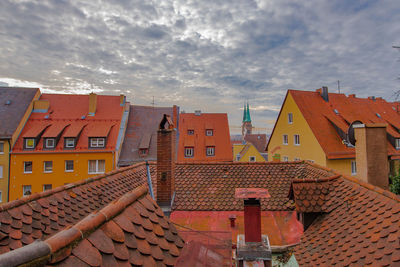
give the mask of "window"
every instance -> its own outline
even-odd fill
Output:
[[[351,161],[351,175],[356,175],[357,174],[357,170],[356,161]]]
[[[314,163],[314,160],[308,159],[307,161],[311,163]]]
[[[249,162],[256,162],[256,157],[254,156],[250,156],[249,158]]]
[[[4,154],[4,142],[0,142],[0,154]]]
[[[283,135],[283,143],[284,145],[288,145],[288,135]]]
[[[33,138],[29,138],[25,139],[25,148],[28,149],[33,149],[35,146],[35,139]]]
[[[3,178],[3,167],[4,166],[0,165],[0,178]]]
[[[52,184],[44,184],[43,187],[43,191],[51,190],[52,188]]]
[[[44,172],[47,173],[51,173],[53,170],[53,162],[51,161],[44,161]]]
[[[213,136],[213,130],[211,129],[207,129],[206,132],[206,136]]]
[[[300,145],[300,136],[297,134],[295,134],[294,137],[294,145],[298,145],[296,146]]]
[[[190,135],[194,135],[194,130],[187,130],[187,134]]]
[[[294,161],[300,161],[300,158],[296,157],[295,156]]]
[[[209,156],[215,156],[215,147],[213,146],[208,146],[210,147],[206,147],[206,155]]]
[[[184,151],[185,157],[193,157],[194,155],[194,148],[192,147],[185,147]]]
[[[65,145],[64,143],[65,148],[74,148],[75,146],[75,138],[66,138],[64,139],[65,141]]]
[[[396,149],[400,149],[400,139],[396,139],[395,141]]]
[[[144,149],[139,149],[139,154],[142,156],[146,156],[148,152],[148,149],[146,148]]]
[[[0,204],[2,201],[2,191],[0,191]]]
[[[238,155],[237,153],[236,157],[236,161],[240,161],[240,157],[241,158],[239,153]]]
[[[283,160],[284,162],[288,162],[289,160],[288,156],[283,156]]]
[[[105,138],[103,137],[101,138],[90,138],[90,147],[93,148],[104,148],[105,146]]]
[[[46,138],[45,141],[45,148],[54,148],[55,146],[55,139],[53,138]]]
[[[23,185],[23,196],[27,196],[31,195],[32,191],[31,190],[31,185]]]
[[[65,172],[73,172],[74,170],[74,161],[72,160],[65,160]]]
[[[104,173],[105,171],[105,160],[89,160],[88,163],[88,172],[89,174]]]
[[[27,161],[25,162],[24,163],[24,173],[32,173],[32,161]]]
[[[293,123],[293,113],[288,113],[288,123],[291,124]]]

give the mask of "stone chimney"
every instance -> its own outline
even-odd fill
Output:
[[[264,266],[272,266],[272,256],[268,236],[266,235],[262,235],[261,229],[261,211],[260,198],[269,198],[270,196],[267,190],[263,188],[237,188],[235,192],[235,197],[240,198],[244,200],[244,227],[245,235],[238,235],[237,240],[237,250],[236,254],[238,263],[237,266],[253,266],[253,264],[258,264],[262,262]]]
[[[157,202],[167,213],[170,209],[173,199],[174,191],[174,182],[176,147],[176,129],[174,128],[174,124],[170,116],[165,113],[159,127],[157,138]]]
[[[354,128],[356,144],[356,159],[357,177],[364,181],[387,190],[388,188],[388,175],[389,171],[388,167],[387,134],[386,129],[387,125],[380,123],[378,124],[358,124],[353,126]]]
[[[89,96],[89,116],[94,116],[96,112],[97,104],[97,94],[93,93],[90,93]]]

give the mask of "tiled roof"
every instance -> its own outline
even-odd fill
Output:
[[[27,110],[30,104],[34,99],[36,94],[40,94],[39,88],[27,88],[5,87],[0,87],[0,138],[11,138],[14,132],[17,128],[23,116]]]
[[[334,265],[343,266],[351,265],[364,266],[395,266],[400,265],[400,197],[389,192],[360,181],[352,177],[336,175],[326,179],[297,179],[293,180],[293,193],[297,210],[303,212],[322,212],[322,215],[317,218],[305,232],[300,244],[296,249],[295,254],[299,265],[308,266],[330,266]]]
[[[0,206],[0,253],[4,253],[32,243],[36,239],[45,239],[61,230],[67,226],[71,226],[87,216],[91,213],[102,208],[114,200],[119,198],[124,194],[147,182],[145,163],[138,164],[112,172],[108,174],[55,188],[55,189],[36,194],[7,203]],[[156,177],[154,173],[155,168],[151,166],[152,177]]]
[[[174,107],[159,107],[143,106],[131,105],[125,136],[118,164],[120,166],[127,166],[139,161],[152,160],[157,160],[157,132],[159,124],[164,114],[170,115],[172,118]],[[148,148],[148,153],[145,155],[140,155],[139,152],[140,145],[145,146],[145,143]]]
[[[294,178],[306,178],[329,177],[333,175],[331,172],[312,167],[311,165],[299,162],[295,163],[236,163],[195,163],[177,164],[175,171],[175,198],[173,210],[200,211],[239,211],[243,210],[243,202],[235,198],[235,188],[267,188],[272,198],[261,200],[262,210],[277,210],[282,211],[294,209],[293,201],[288,198],[291,183]]]
[[[230,139],[228,119],[227,114],[223,113],[201,113],[200,115],[196,115],[193,113],[181,113],[179,120],[179,140],[177,158],[177,162],[222,162],[220,161],[228,162],[233,160],[232,149]],[[184,151],[186,146],[194,147],[194,157],[185,157]],[[206,156],[206,146],[215,146],[215,156]],[[213,136],[206,136],[206,132],[207,128],[213,130]],[[194,135],[188,135],[188,130],[194,130]]]
[[[321,96],[319,92],[291,90],[287,91],[293,98],[325,153],[329,159],[355,157],[355,149],[344,144],[335,127],[340,131],[346,134],[348,128],[351,123],[357,120],[363,123],[388,123],[387,132],[395,138],[400,138],[399,130],[400,128],[400,107],[398,103],[387,102],[381,98],[357,98],[353,95],[347,96],[343,94],[329,93],[329,102],[326,102]],[[400,152],[395,149],[393,145],[388,142],[388,155],[399,156]]]
[[[246,134],[244,138],[245,141],[250,143],[254,145],[257,150],[261,153],[265,153],[266,146],[267,142],[267,135],[265,134]]]
[[[40,100],[49,102],[49,108],[46,113],[36,112],[32,112],[13,149],[13,153],[32,153],[32,149],[23,151],[23,137],[38,137],[40,133],[44,130],[42,137],[55,137],[54,135],[61,132],[61,136],[55,148],[51,151],[56,153],[64,151],[64,137],[77,137],[81,133],[75,148],[73,150],[69,149],[68,151],[80,152],[85,151],[93,151],[88,148],[89,144],[88,137],[107,137],[107,142],[105,148],[96,149],[97,152],[104,151],[116,151],[117,140],[120,129],[120,125],[124,112],[125,106],[120,105],[120,96],[112,96],[98,95],[96,112],[94,116],[89,116],[89,95],[84,95],[41,94]],[[49,150],[43,149],[43,138],[40,138],[33,151],[38,152],[48,153]]]

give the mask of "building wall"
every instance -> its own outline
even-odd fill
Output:
[[[354,159],[341,159],[329,160],[328,158],[327,163],[327,167],[335,170],[343,174],[351,176],[353,175],[351,172],[351,162],[356,160]]]
[[[8,169],[9,165],[9,149],[10,151],[9,143],[9,139],[0,139],[0,142],[2,142],[4,147],[4,152],[0,153],[0,167],[2,170],[2,175],[0,179],[1,203],[7,202],[8,183],[9,171]]]
[[[256,162],[264,162],[266,161],[264,158],[253,145],[250,145],[249,148],[244,155],[240,158],[239,162],[250,162],[250,157],[254,156],[256,159],[255,163]],[[233,147],[233,161],[237,161],[236,158],[237,154],[239,154],[246,145],[238,144],[234,144]]]
[[[108,152],[95,152],[93,153],[57,153],[13,154],[11,158],[10,189],[10,201],[22,197],[23,193],[23,185],[32,185],[32,193],[43,192],[43,184],[51,184],[53,188],[90,177],[96,176],[100,174],[88,174],[88,160],[105,160],[105,172],[109,172],[115,168],[114,161],[114,153]],[[65,160],[74,160],[74,168],[73,172],[65,172]],[[50,173],[44,173],[44,161],[53,161],[53,171]],[[32,161],[33,165],[32,169],[32,173],[24,173],[24,161]]]
[[[279,154],[280,158],[282,162],[285,156],[288,158],[288,161],[294,161],[295,159],[306,160],[311,160],[325,167],[327,163],[325,154],[304,117],[300,111],[292,96],[288,93],[280,113],[269,141],[268,150],[269,159],[273,159],[274,155]],[[294,135],[296,134],[300,135],[300,145],[294,145]],[[284,134],[288,135],[288,145],[283,145],[283,136]],[[293,113],[293,123],[289,124],[288,121],[288,113]]]

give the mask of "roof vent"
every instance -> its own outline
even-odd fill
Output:
[[[196,116],[200,116],[201,114],[201,110],[195,110],[195,114]]]
[[[339,115],[339,111],[336,109],[334,109],[335,114],[338,115]]]
[[[378,113],[376,113],[376,116],[379,118],[381,118],[381,115]]]
[[[11,104],[11,100],[7,100],[5,103],[5,105],[10,105]]]
[[[84,115],[82,116],[81,117],[82,120],[86,118],[86,116]]]

